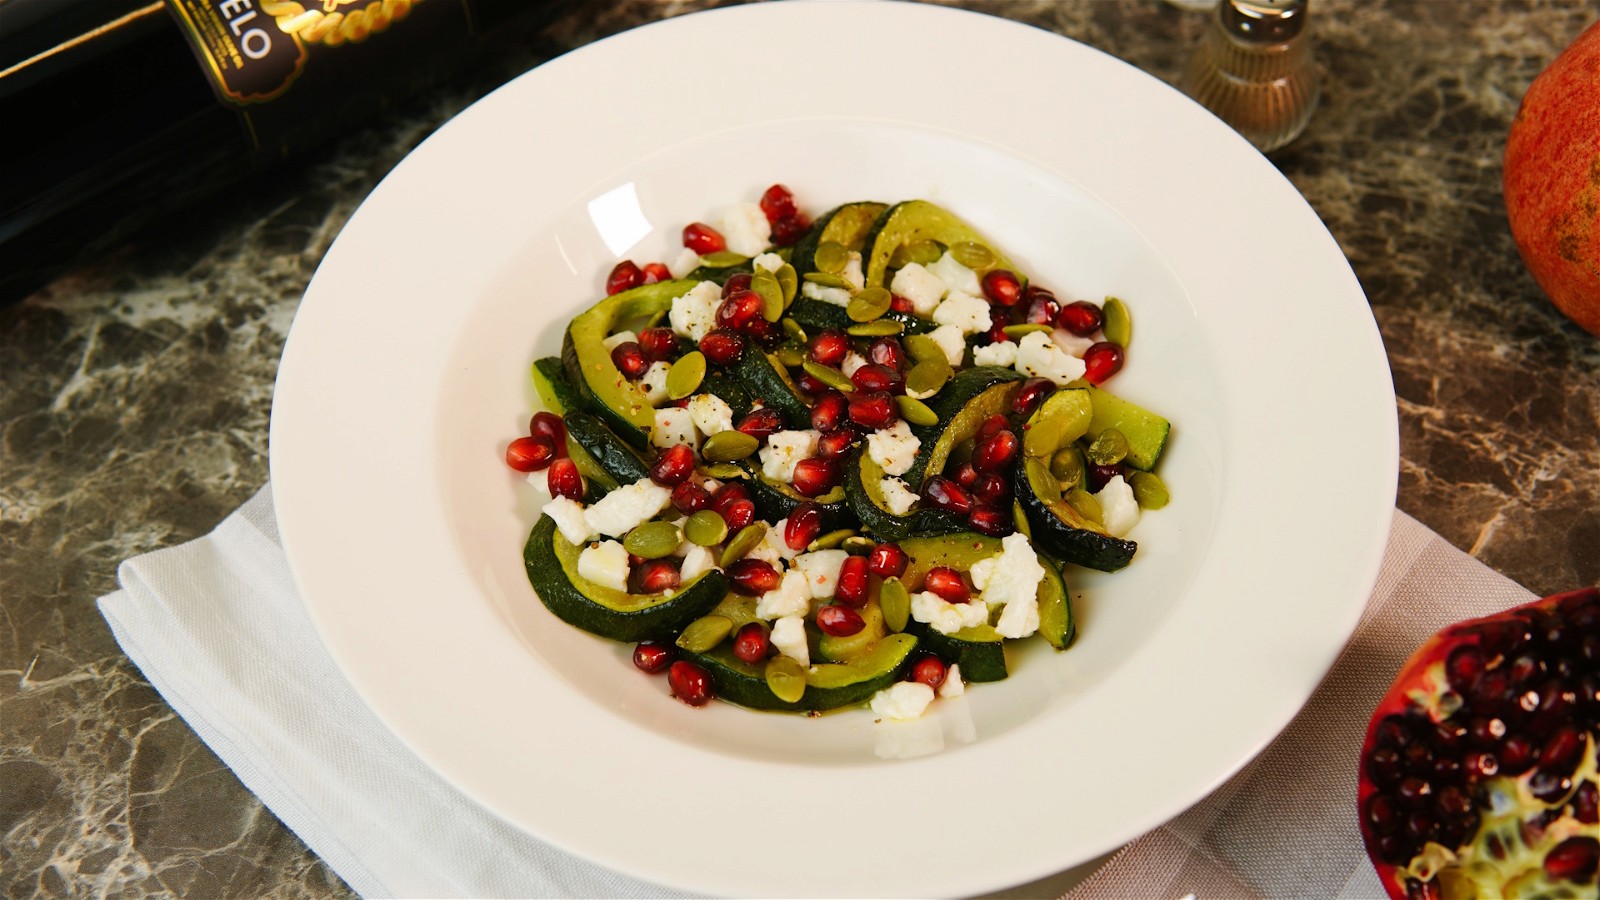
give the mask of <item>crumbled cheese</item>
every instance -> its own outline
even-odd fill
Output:
[[[758,598],[755,614],[759,618],[771,620],[792,616],[805,616],[809,610],[811,597],[805,573],[795,570],[790,570],[784,574],[777,587],[763,594]]]
[[[765,252],[756,256],[752,261],[753,270],[772,272],[774,273],[786,263],[784,259],[776,253]]]
[[[952,292],[960,292],[972,295],[980,295],[982,291],[981,283],[975,271],[962,264],[947,251],[940,259],[928,267],[929,271],[945,283]]]
[[[864,276],[862,268],[862,254],[856,251],[849,251],[847,262],[845,267],[840,274],[854,290],[861,290],[864,286]]]
[[[792,482],[795,464],[802,459],[815,455],[820,432],[813,430],[775,432],[767,438],[767,445],[759,451],[763,467],[763,474],[768,478],[785,483]]]
[[[583,505],[566,497],[556,497],[544,505],[543,512],[551,518],[564,538],[571,544],[580,545],[595,533],[588,522]]]
[[[810,666],[809,649],[802,615],[791,615],[777,619],[774,623],[769,637],[772,644],[780,653],[797,661],[803,666]]]
[[[838,549],[826,549],[800,554],[794,560],[795,566],[805,579],[812,599],[824,599],[832,597],[837,587],[838,576],[843,563],[849,557],[846,551]]]
[[[875,693],[870,702],[870,707],[875,714],[885,718],[899,720],[910,720],[919,718],[935,698],[934,690],[922,682],[902,681]]]
[[[596,584],[624,592],[628,590],[629,561],[626,549],[617,541],[608,540],[584,548],[578,556],[577,571],[579,576]]]
[[[950,603],[934,593],[924,591],[913,594],[911,598],[911,614],[914,620],[928,624],[941,633],[952,634],[964,628],[988,623],[988,606],[982,602]]]
[[[710,331],[716,327],[715,312],[721,301],[721,288],[713,281],[701,281],[684,294],[672,300],[668,315],[669,324],[674,332],[697,343]]]
[[[666,383],[666,377],[671,365],[662,361],[652,362],[640,379],[638,383],[652,406],[656,406],[669,399]]]
[[[880,490],[883,496],[887,510],[896,515],[905,515],[915,504],[919,498],[917,493],[911,490],[906,482],[898,477],[886,476],[880,480]]]
[[[1109,479],[1099,492],[1093,495],[1100,505],[1103,525],[1109,534],[1119,537],[1126,535],[1139,521],[1141,512],[1131,487],[1120,474]]]
[[[585,510],[585,517],[589,527],[597,534],[616,537],[624,535],[640,524],[653,518],[670,504],[671,489],[656,484],[647,477],[613,490]]]
[[[1015,532],[1001,541],[1002,551],[996,555],[973,564],[968,571],[974,587],[981,591],[981,598],[988,607],[1004,606],[995,629],[1007,638],[1020,638],[1035,633],[1039,624],[1037,598],[1038,585],[1044,576],[1045,571],[1027,537]]]
[[[637,334],[632,331],[625,330],[611,335],[603,339],[602,343],[603,347],[609,351],[614,349],[622,343],[631,342],[637,342],[638,338]]]
[[[692,545],[684,556],[680,569],[680,582],[685,584],[697,577],[717,568],[714,555],[706,548],[698,545]]]
[[[1009,340],[974,348],[973,354],[975,365],[986,366],[996,366],[1008,368],[1014,365],[1017,356],[1018,346],[1015,342]]]
[[[1072,356],[1082,358],[1090,346],[1097,342],[1091,337],[1081,337],[1061,328],[1054,328],[1051,333],[1051,337],[1058,347]]]
[[[826,286],[810,281],[801,284],[801,295],[807,298],[817,300],[838,306],[845,307],[850,303],[851,293],[848,289]]]
[[[953,325],[964,334],[974,334],[988,331],[992,324],[989,304],[981,298],[952,289],[934,311],[931,320],[941,325]]]
[[[684,277],[702,264],[702,258],[693,250],[684,246],[671,262],[667,264],[668,271],[674,279],[679,279]]]
[[[901,418],[888,428],[876,430],[867,436],[868,456],[881,467],[886,474],[896,476],[904,474],[911,469],[921,445],[920,440],[912,434],[908,423]]]
[[[890,289],[893,294],[906,298],[912,305],[914,314],[926,317],[932,313],[947,290],[947,285],[936,275],[917,263],[909,263],[897,272],[890,284]]]
[[[541,502],[548,502],[552,496],[548,486],[548,468],[529,472],[526,477],[527,483],[532,486]]]
[[[957,366],[961,364],[966,348],[964,336],[960,328],[946,324],[938,327],[927,333],[928,337],[944,352],[950,365]]]
[[[846,355],[840,366],[841,372],[847,377],[851,377],[859,369],[868,364],[868,359],[851,349]]]
[[[708,437],[715,434],[733,429],[732,409],[724,400],[714,394],[705,393],[696,395],[690,398],[688,409],[695,426],[702,434]]]
[[[958,664],[951,664],[947,671],[946,677],[937,692],[939,698],[946,699],[964,695],[964,684],[961,677]]]
[[[1056,385],[1064,385],[1082,376],[1085,371],[1085,364],[1062,349],[1048,336],[1040,332],[1034,332],[1023,336],[1019,342],[1015,368],[1024,375],[1049,378]]]
[[[786,517],[769,525],[763,539],[762,544],[769,546],[778,558],[785,561],[794,559],[799,552],[789,547],[785,535],[788,521]]]
[[[684,407],[670,406],[654,410],[654,425],[650,436],[652,445],[663,449],[680,444],[687,444],[693,449],[698,449],[698,437],[691,412]]]
[[[758,204],[746,202],[732,205],[722,211],[716,226],[724,238],[729,251],[747,257],[759,256],[770,244],[771,226]]]

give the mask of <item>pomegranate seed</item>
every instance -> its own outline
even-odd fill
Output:
[[[785,542],[789,548],[798,552],[806,549],[821,533],[823,516],[821,508],[815,504],[807,502],[799,504],[788,515],[784,535]]]
[[[726,249],[726,241],[722,234],[707,224],[699,222],[695,222],[685,226],[682,232],[682,242],[685,247],[703,256],[721,251]]]
[[[905,377],[896,369],[883,365],[873,363],[861,366],[850,376],[851,382],[859,389],[863,391],[885,392],[892,395],[905,393]]]
[[[677,336],[667,327],[652,327],[645,329],[639,333],[638,342],[645,356],[652,361],[662,361],[670,359],[677,349]]]
[[[740,272],[729,276],[722,286],[720,297],[724,300],[739,292],[750,290],[753,279],[752,273]]]
[[[838,430],[821,435],[818,441],[818,455],[827,459],[835,460],[846,456],[853,447],[858,436],[851,430],[843,428]]]
[[[1587,882],[1594,876],[1600,864],[1600,841],[1593,837],[1575,836],[1568,838],[1549,851],[1543,862],[1545,873],[1552,880],[1558,881]]]
[[[955,483],[964,488],[972,488],[977,482],[978,474],[976,470],[970,462],[964,462],[956,468],[952,477]]]
[[[972,500],[970,494],[955,482],[943,476],[932,476],[926,480],[921,490],[921,496],[925,504],[960,515],[965,516],[972,510]]]
[[[850,421],[869,429],[880,429],[890,427],[898,418],[898,409],[891,394],[884,391],[862,391],[854,394],[848,401],[848,412]]]
[[[812,428],[824,433],[838,430],[844,423],[849,407],[848,402],[841,393],[826,388],[817,398],[812,408],[810,419]]]
[[[1067,304],[1061,308],[1056,321],[1056,325],[1079,337],[1087,337],[1093,335],[1103,327],[1104,315],[1101,307],[1089,301],[1081,300]]]
[[[648,560],[636,569],[639,592],[647,594],[658,594],[668,590],[674,590],[680,586],[680,573],[675,563],[664,559]]]
[[[1120,370],[1124,362],[1124,351],[1120,346],[1112,342],[1101,341],[1092,345],[1086,350],[1083,358],[1086,368],[1085,377],[1092,383],[1097,385],[1102,383]]]
[[[923,590],[933,593],[950,603],[964,603],[971,600],[971,592],[960,572],[952,568],[940,566],[931,568],[924,578]]]
[[[846,637],[859,633],[866,625],[859,612],[847,605],[831,604],[819,608],[816,615],[816,625],[825,634],[837,637]]]
[[[703,706],[713,698],[715,693],[713,682],[708,672],[691,662],[682,660],[672,663],[668,673],[669,684],[674,698],[695,707]]]
[[[812,338],[808,346],[808,356],[817,363],[828,366],[840,366],[850,349],[849,337],[843,331],[836,329],[824,329]]]
[[[566,456],[566,431],[564,420],[556,414],[546,411],[539,411],[532,416],[529,426],[529,436],[537,438],[544,438],[550,441],[557,457]]]
[[[906,355],[903,347],[899,341],[893,337],[886,336],[874,340],[869,347],[867,357],[871,363],[898,371],[905,370]]]
[[[999,472],[987,472],[978,474],[974,482],[969,489],[977,502],[995,506],[1000,505],[1002,501],[1010,499],[1011,489],[1008,479]]]
[[[1565,772],[1570,771],[1584,747],[1585,738],[1577,729],[1569,725],[1561,728],[1551,735],[1539,752],[1538,761],[1541,768]]]
[[[838,484],[842,469],[835,458],[812,457],[798,461],[795,465],[791,483],[795,491],[806,497],[816,497],[826,493]]]
[[[755,519],[756,511],[753,501],[747,499],[736,501],[728,505],[725,510],[719,510],[731,532],[735,532],[751,524]]]
[[[662,451],[649,468],[649,478],[656,483],[665,487],[673,487],[682,483],[693,473],[695,461],[694,451],[687,444],[677,444]]]
[[[670,271],[664,264],[657,262],[652,262],[642,266],[642,284],[649,284],[672,280]]]
[[[891,311],[902,314],[910,314],[914,313],[915,307],[911,300],[900,295],[891,295],[891,300],[890,307]]]
[[[975,507],[968,517],[968,525],[976,532],[993,537],[1004,537],[1012,533],[1014,529],[1014,523],[1010,514],[991,506]]]
[[[703,336],[698,346],[709,361],[722,366],[730,366],[741,357],[744,347],[744,339],[735,332],[724,329],[713,329]]]
[[[1045,289],[1030,286],[1023,297],[1028,301],[1027,311],[1024,316],[1025,323],[1053,325],[1059,316],[1060,305],[1053,293]]]
[[[808,372],[802,370],[794,375],[795,383],[798,389],[809,396],[816,397],[832,389]]]
[[[1022,444],[1013,431],[1002,429],[979,442],[974,450],[971,462],[978,471],[994,472],[1003,470],[1016,456]]]
[[[1087,471],[1087,486],[1091,493],[1100,491],[1112,477],[1124,474],[1124,470],[1122,464],[1111,464],[1105,465],[1091,464]]]
[[[585,491],[584,480],[575,463],[568,458],[560,458],[551,462],[547,476],[548,489],[552,496],[562,496],[578,502],[583,498]]]
[[[730,581],[732,591],[747,596],[758,596],[776,588],[780,581],[780,576],[774,567],[765,560],[746,557],[735,562],[726,568],[725,573]]]
[[[759,201],[759,205],[769,223],[775,223],[784,217],[794,215],[798,212],[792,192],[785,186],[781,184],[774,184],[765,191]]]
[[[1022,295],[1022,287],[1016,275],[1008,270],[995,268],[983,277],[981,284],[984,293],[991,303],[1007,307],[1018,305]]]
[[[726,509],[734,503],[738,501],[750,499],[747,490],[741,483],[731,481],[719,486],[712,496],[712,508],[726,517]]]
[[[749,622],[736,632],[732,646],[733,653],[744,662],[754,665],[765,659],[769,655],[771,644],[767,628],[759,622]]]
[[[903,574],[908,564],[908,556],[897,543],[879,543],[866,556],[868,571],[883,578],[897,577]]]
[[[735,292],[722,301],[715,312],[716,327],[723,328],[738,329],[743,327],[754,318],[762,318],[763,302],[760,296],[753,291],[743,290]]]
[[[922,683],[937,691],[947,679],[948,669],[944,662],[936,656],[930,655],[924,655],[912,666],[910,680]]]
[[[639,344],[634,341],[624,341],[611,350],[611,358],[615,366],[628,380],[637,380],[647,371],[650,363]]]
[[[675,648],[670,642],[658,641],[642,641],[635,646],[632,656],[633,665],[645,674],[658,674],[666,669],[674,661],[676,654]]]
[[[532,472],[546,468],[558,458],[550,439],[543,437],[530,437],[517,438],[508,444],[505,454],[506,465],[519,472]]]
[[[849,556],[842,562],[836,583],[834,599],[851,607],[858,608],[864,606],[868,598],[868,562],[865,556]]]
[[[760,408],[748,413],[736,426],[736,430],[756,438],[761,441],[784,428],[784,422],[781,415],[777,410],[770,408]]]
[[[1012,404],[1013,412],[1020,417],[1029,417],[1047,397],[1055,391],[1056,386],[1050,379],[1039,377],[1026,379],[1014,395]]]
[[[1592,825],[1600,821],[1600,788],[1592,781],[1585,781],[1573,794],[1573,814],[1578,821]]]
[[[781,217],[776,221],[772,223],[772,233],[771,238],[773,245],[779,247],[790,246],[803,237],[810,226],[810,221],[802,214],[797,212]]]
[[[974,437],[978,444],[1007,428],[1010,423],[1004,414],[995,414],[988,417],[981,423]]]
[[[711,508],[711,496],[704,487],[691,479],[687,479],[678,484],[672,491],[671,500],[675,508],[686,515],[705,509]]]
[[[606,280],[605,289],[608,296],[636,287],[643,283],[643,273],[636,264],[629,260],[623,260],[615,265],[608,275]]]
[[[985,336],[990,344],[998,344],[1011,342],[1011,337],[1005,333],[1006,322],[997,320],[992,323],[991,327]]]

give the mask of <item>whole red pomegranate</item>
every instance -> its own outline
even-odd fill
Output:
[[[1409,658],[1373,714],[1361,753],[1358,794],[1361,829],[1369,856],[1392,898],[1541,897],[1595,897],[1600,866],[1600,781],[1595,748],[1600,737],[1600,590],[1590,588],[1548,597],[1496,615],[1453,624],[1432,637]]]
[[[1508,136],[1503,169],[1503,189],[1511,231],[1530,273],[1557,307],[1585,330],[1600,336],[1600,25],[1600,21],[1588,28],[1537,77],[1526,92]]]

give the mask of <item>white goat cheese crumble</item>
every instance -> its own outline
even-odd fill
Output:
[[[938,276],[919,264],[909,263],[897,272],[890,284],[890,289],[893,294],[906,298],[912,305],[914,314],[926,317],[932,313],[947,290],[947,285]]]
[[[692,421],[700,433],[708,437],[715,434],[733,429],[732,416],[732,409],[724,400],[714,394],[704,393],[690,397],[688,408]]]
[[[618,538],[660,513],[670,502],[671,490],[645,478],[611,491],[584,511],[586,521],[594,533]]]
[[[952,634],[964,628],[987,624],[989,612],[987,605],[981,602],[950,603],[932,592],[922,591],[911,595],[911,615],[916,621],[926,623],[942,634]]]
[[[800,554],[794,560],[795,566],[805,577],[812,599],[826,599],[832,597],[836,589],[840,570],[848,554],[845,550],[838,549],[827,549]]]
[[[1139,521],[1141,514],[1137,501],[1130,486],[1120,474],[1109,479],[1099,492],[1092,494],[1101,506],[1102,522],[1108,533],[1117,537],[1125,536]]]
[[[790,615],[778,619],[774,622],[770,635],[770,642],[780,653],[797,661],[803,666],[809,666],[810,662],[808,645],[804,627],[804,618],[799,615]]]
[[[715,226],[723,236],[728,250],[739,255],[752,258],[758,256],[770,245],[771,226],[758,204],[746,202],[733,204],[722,211]]]
[[[797,570],[790,570],[784,574],[777,587],[764,593],[758,598],[755,613],[757,617],[768,620],[781,619],[785,617],[803,617],[809,611],[811,595],[805,574]]]
[[[919,718],[935,698],[934,690],[922,682],[902,681],[875,693],[870,702],[870,707],[874,713],[885,718],[897,720],[911,720]]]
[[[1050,337],[1041,332],[1033,332],[1023,336],[1019,342],[1015,368],[1024,375],[1048,378],[1057,385],[1065,385],[1083,375],[1086,369],[1084,362],[1061,349]]]
[[[926,334],[944,352],[950,365],[955,367],[960,365],[966,350],[965,338],[962,332],[958,327],[944,323]]]
[[[895,515],[904,515],[912,508],[919,498],[917,493],[911,490],[906,482],[898,477],[886,476],[880,480],[880,490],[883,496],[887,509]]]
[[[580,553],[577,562],[577,571],[579,576],[593,583],[626,593],[629,570],[628,553],[620,542],[608,540],[584,548]]]
[[[867,436],[868,453],[870,458],[880,466],[886,474],[896,476],[902,475],[909,471],[921,446],[920,441],[911,431],[908,422],[899,418],[888,428],[876,430]]]
[[[673,331],[697,343],[710,331],[716,327],[715,312],[721,301],[721,288],[713,281],[701,281],[684,294],[672,300],[668,314],[668,321]]]
[[[666,377],[671,365],[662,361],[656,361],[651,364],[640,378],[638,383],[651,405],[656,406],[669,399],[666,383]]]
[[[815,455],[820,432],[813,430],[775,432],[767,438],[767,445],[759,451],[765,477],[785,483],[792,482],[795,464],[801,460]]]
[[[974,296],[983,294],[981,284],[975,271],[962,264],[947,251],[938,260],[928,267],[929,271],[938,278],[953,292],[960,292]]]
[[[973,352],[975,364],[981,366],[996,366],[1006,368],[1012,367],[1017,359],[1018,345],[1012,341],[1004,341],[974,348]]]
[[[595,533],[588,522],[583,505],[566,497],[555,497],[543,506],[543,513],[551,518],[564,538],[571,544],[580,545]]]
[[[691,412],[685,408],[670,406],[654,410],[654,425],[649,439],[654,446],[664,449],[680,444],[686,444],[692,449],[698,450],[698,437]]]
[[[934,311],[931,318],[934,322],[940,325],[954,326],[964,334],[974,334],[988,331],[992,325],[989,305],[985,300],[957,290],[951,290]]]
[[[1002,540],[1002,553],[973,564],[968,572],[974,584],[981,592],[981,598],[987,606],[1004,606],[995,629],[1005,638],[1021,638],[1033,634],[1039,627],[1037,591],[1045,572],[1027,537],[1015,532]]]

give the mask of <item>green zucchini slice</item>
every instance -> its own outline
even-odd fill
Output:
[[[823,711],[860,704],[898,680],[909,665],[919,640],[910,633],[898,633],[885,636],[860,655],[845,663],[816,662],[807,670],[805,691],[797,702],[787,703],[773,694],[765,679],[764,666],[746,663],[733,654],[730,644],[726,642],[704,653],[685,652],[683,657],[704,667],[712,676],[719,698],[753,709],[787,711]]]
[[[1086,519],[1060,498],[1058,485],[1048,471],[1038,472],[1042,467],[1036,459],[1031,467],[1026,456],[1019,454],[1012,472],[1015,498],[1023,510],[1029,526],[1031,539],[1038,549],[1056,559],[1107,572],[1117,571],[1127,566],[1137,549],[1136,542],[1109,535],[1097,524]]]
[[[844,204],[831,210],[818,219],[802,238],[795,244],[791,262],[797,273],[801,275],[815,270],[814,258],[817,247],[824,241],[838,242],[848,250],[861,250],[867,235],[877,218],[888,208],[887,204],[870,201],[859,201]]]
[[[629,484],[649,476],[649,465],[624,441],[608,428],[598,417],[584,411],[571,411],[565,417],[569,442],[576,442],[587,455],[610,476],[614,483],[612,487],[621,484]]]
[[[1129,451],[1126,462],[1135,468],[1147,471],[1152,469],[1164,448],[1170,432],[1170,424],[1168,420],[1129,401],[1092,386],[1088,386],[1092,415],[1087,435],[1092,439],[1108,428],[1116,428],[1128,439]]]
[[[910,200],[895,205],[884,211],[874,224],[865,241],[868,252],[864,253],[865,284],[869,286],[886,286],[889,261],[900,246],[923,240],[932,240],[947,246],[968,242],[980,244],[989,249],[996,260],[994,267],[1017,271],[1014,265],[978,232],[954,214],[928,201]]]
[[[996,413],[1007,413],[1024,376],[1012,369],[988,366],[967,368],[956,374],[927,404],[938,417],[938,423],[930,426],[915,426],[911,430],[923,444],[917,458],[904,478],[915,489],[919,489],[928,476],[942,472],[953,449],[958,445],[973,438],[985,420]]]
[[[790,429],[805,429],[810,427],[810,402],[804,398],[795,386],[783,364],[772,355],[753,346],[747,346],[745,351],[731,369],[733,375],[743,385],[749,396],[759,398],[768,407],[776,409],[784,418]]]
[[[606,337],[633,320],[659,315],[670,309],[672,300],[693,288],[696,282],[688,280],[674,280],[640,286],[605,298],[574,318],[564,336],[561,358],[569,381],[580,399],[582,407],[598,416],[622,438],[639,449],[647,448],[649,431],[654,426],[654,408],[640,387],[626,379],[616,367],[603,343]]]
[[[947,511],[929,508],[914,509],[905,515],[896,515],[886,507],[880,487],[884,472],[862,447],[847,461],[843,484],[845,499],[851,511],[871,534],[880,540],[895,541],[910,537],[943,535],[967,530],[963,519]]]

